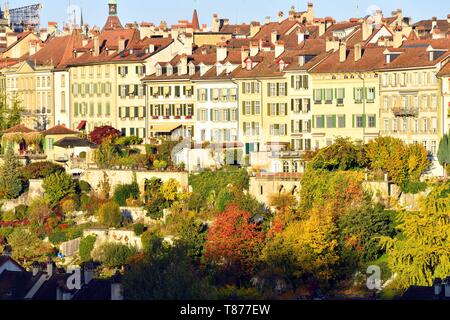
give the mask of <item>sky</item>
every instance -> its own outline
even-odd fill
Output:
[[[280,10],[284,12],[286,16],[291,6],[295,5],[298,11],[305,11],[308,0],[297,1],[291,0],[162,0],[118,0],[118,10],[122,23],[147,21],[157,24],[163,20],[170,24],[175,23],[179,20],[191,20],[193,8],[198,9],[200,24],[206,23],[211,26],[213,13],[219,13],[220,18],[229,18],[232,23],[238,23],[256,21],[264,22],[265,17],[269,15],[274,22]],[[358,16],[364,16],[375,8],[382,8],[384,15],[390,15],[392,11],[398,8],[402,8],[405,16],[412,17],[414,22],[436,16],[441,19],[445,19],[450,12],[450,0],[317,0],[313,0],[316,17],[332,16],[339,21]],[[68,19],[69,13],[74,11],[67,9],[71,6],[82,7],[84,22],[91,26],[95,25],[102,26],[107,18],[107,0],[39,0],[43,6],[41,13],[41,27],[45,27],[48,21],[55,21],[61,24]],[[9,7],[13,8],[40,2],[31,0],[9,0]]]

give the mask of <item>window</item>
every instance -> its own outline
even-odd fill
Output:
[[[376,89],[374,88],[369,88],[368,91],[368,95],[367,99],[369,103],[375,101],[375,97]]]
[[[283,164],[283,172],[285,173],[289,173],[290,171],[290,163],[287,161],[286,160]]]
[[[279,96],[286,96],[287,94],[287,92],[286,83],[279,83]]]
[[[260,115],[261,113],[261,106],[260,101],[255,101],[254,104],[254,115]]]
[[[338,116],[338,128],[345,128],[346,126],[346,120],[345,115],[340,115],[342,116]]]
[[[296,76],[294,77],[295,81],[294,79],[295,84],[295,88],[296,90],[300,90],[302,87],[303,77],[301,76]]]
[[[325,92],[325,103],[327,104],[331,104],[333,100],[333,89],[326,89]]]
[[[371,128],[376,128],[376,116],[374,115],[372,115],[368,117],[368,127]]]
[[[322,102],[322,90],[320,89],[315,89],[314,92],[314,100],[316,104],[321,104]]]
[[[337,95],[336,97],[337,101],[337,105],[339,106],[343,106],[344,102],[345,94],[345,88],[340,88],[338,89],[337,90]]]
[[[316,128],[323,129],[324,127],[324,117],[322,116],[317,116],[316,119]]]
[[[253,126],[253,135],[255,136],[259,136],[260,132],[260,126],[259,122],[254,122],[252,126]]]
[[[354,99],[356,103],[361,103],[363,99],[363,88],[355,88],[354,91]]]
[[[431,141],[431,153],[434,155],[438,154],[437,153],[437,141]]]
[[[389,121],[388,119],[384,119],[384,131],[387,132],[389,131]]]
[[[356,128],[363,128],[364,126],[364,121],[363,116],[356,116]]]
[[[247,122],[245,122],[244,125],[244,135],[246,136],[250,136],[251,134],[251,123]]]
[[[244,104],[245,105],[244,110],[244,115],[251,115],[252,111],[252,103],[249,101],[245,101]]]
[[[327,128],[333,128],[335,127],[334,118],[335,120],[334,116],[327,116],[326,120],[327,122]]]
[[[65,92],[61,92],[61,113],[65,113],[66,111],[66,96]]]
[[[276,96],[277,92],[277,87],[276,83],[269,83],[269,96]]]
[[[296,113],[300,113],[302,108],[302,100],[300,99],[294,99],[293,102],[293,112]]]
[[[386,113],[389,109],[389,101],[390,103],[389,99],[390,100],[388,96],[384,96],[383,99],[383,104],[384,110]]]

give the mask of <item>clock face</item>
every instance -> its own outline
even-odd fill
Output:
[[[114,4],[112,4],[109,6],[110,10],[110,14],[115,14],[117,12],[116,7],[116,5]]]

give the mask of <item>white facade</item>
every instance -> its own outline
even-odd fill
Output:
[[[219,143],[230,142],[234,142],[238,141],[239,133],[239,124],[238,120],[239,116],[237,93],[238,95],[238,86],[230,80],[222,81],[202,81],[196,82],[197,101],[196,104],[196,121],[194,138],[198,142],[206,142],[204,141]]]
[[[443,108],[442,106],[443,115],[442,120],[443,118],[443,134],[450,134],[450,76],[442,76],[441,80],[442,86],[442,98]]]

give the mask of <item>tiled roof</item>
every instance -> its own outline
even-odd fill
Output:
[[[28,133],[35,132],[35,131],[21,124],[20,124],[4,131],[4,133]]]
[[[277,34],[280,36],[286,35],[288,31],[292,29],[294,26],[298,24],[298,22],[286,19],[281,22],[282,23],[276,22],[271,22],[267,24],[261,26],[261,28],[259,32],[254,36],[252,40],[258,40],[262,39],[263,40],[270,41],[271,39],[271,35],[273,31],[277,31]]]
[[[429,19],[431,20],[423,20],[419,21],[412,26],[417,27],[422,27],[423,29],[424,30],[430,32],[432,28],[433,20]],[[442,32],[447,32],[449,29],[449,24],[447,20],[436,20],[437,26],[440,30]]]
[[[381,47],[367,47],[362,49],[362,58],[355,62],[355,48],[347,48],[347,57],[344,62],[340,62],[340,54],[339,50],[330,54],[329,56],[316,66],[309,70],[313,73],[324,73],[347,72],[362,72],[374,70],[380,68],[384,65],[385,58],[383,54],[385,48]]]
[[[403,51],[395,60],[388,64],[384,64],[383,66],[378,69],[382,70],[393,69],[405,68],[426,67],[430,67],[434,66],[439,62],[443,60],[447,56],[449,52],[443,54],[435,60],[430,61],[429,54],[427,51],[427,46],[423,47],[417,47],[401,48],[404,50],[396,50],[399,51]]]
[[[70,129],[62,125],[57,125],[47,130],[42,132],[45,135],[65,135],[78,134],[78,132]]]
[[[250,35],[250,30],[251,28],[249,24],[238,24],[234,25],[224,25],[220,30],[221,33],[229,33],[241,35]]]
[[[438,76],[450,76],[450,62],[447,62],[445,66],[441,68],[441,69],[438,74]]]

